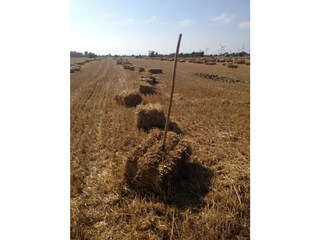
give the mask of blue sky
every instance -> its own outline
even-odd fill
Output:
[[[160,53],[174,53],[179,32],[183,34],[180,50],[180,52],[189,52],[209,49],[207,54],[217,54],[221,44],[226,46],[225,50],[230,51],[236,51],[244,46],[246,50],[250,49],[250,0],[186,0],[182,1],[172,0],[104,0],[71,0],[71,43],[70,50],[84,52],[85,50],[94,52],[98,54],[148,54],[148,50],[154,50]]]

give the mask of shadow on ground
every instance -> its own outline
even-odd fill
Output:
[[[162,193],[156,193],[144,190],[132,188],[138,195],[151,201],[157,201],[162,202],[168,205],[179,209],[198,208],[202,208],[204,205],[204,197],[209,191],[213,175],[212,171],[198,163],[190,162],[186,162],[183,166],[179,176],[174,180],[174,184],[168,188]]]

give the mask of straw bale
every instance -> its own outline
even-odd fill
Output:
[[[228,68],[238,68],[238,65],[234,64],[230,63],[232,64],[228,64]]]
[[[159,74],[163,73],[162,69],[151,69],[150,68],[149,73],[155,74]]]
[[[137,126],[139,129],[148,130],[152,128],[159,128],[163,129],[165,125],[165,115],[162,106],[159,104],[148,104],[144,105],[139,105],[136,110],[136,122]]]
[[[155,88],[152,86],[145,84],[141,84],[139,87],[139,92],[142,94],[154,94],[155,92]]]
[[[242,60],[238,60],[237,63],[238,64],[245,64],[245,60],[241,59]]]
[[[126,90],[128,91],[124,91],[119,95],[115,96],[115,100],[119,105],[123,105],[129,107],[134,107],[140,104],[141,104],[142,100],[143,100],[139,92],[131,90]]]
[[[210,61],[205,63],[207,65],[216,65],[216,62],[212,62]]]
[[[145,69],[143,67],[139,67],[138,70],[138,72],[145,72]]]
[[[124,181],[130,186],[138,190],[145,190],[157,193],[168,193],[172,187],[174,183],[179,177],[186,162],[188,161],[191,154],[191,147],[189,142],[182,140],[180,136],[172,132],[168,132],[167,136],[166,147],[164,151],[162,150],[162,146],[164,131],[153,130],[148,139],[134,150],[127,159],[124,174]]]
[[[72,66],[70,69],[70,73],[74,73],[75,71],[75,70]]]

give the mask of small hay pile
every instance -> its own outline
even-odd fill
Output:
[[[147,82],[151,85],[155,85],[159,83],[156,78],[157,77],[155,77],[150,74],[148,75],[142,75],[138,77],[138,80],[141,81]]]
[[[159,74],[163,73],[162,69],[151,69],[150,68],[149,73],[154,74]]]
[[[129,64],[124,64],[122,65],[124,69],[129,69],[131,65]]]
[[[138,190],[145,190],[157,193],[169,193],[175,182],[180,176],[186,162],[188,161],[191,154],[191,148],[190,143],[182,140],[180,136],[169,131],[167,137],[167,142],[165,151],[162,151],[163,131],[153,130],[150,137],[141,145],[137,147],[127,159],[124,174],[124,181],[130,186]]]
[[[70,69],[70,73],[74,73],[75,71],[75,70],[72,66]]]
[[[242,60],[238,60],[237,63],[238,64],[245,64],[245,60],[241,59]]]
[[[165,122],[166,120],[164,112],[162,106],[159,104],[147,104],[145,105],[139,105],[136,110],[136,123],[139,130],[142,129],[147,131],[148,130],[152,128],[158,128],[163,129],[165,126]]]
[[[135,67],[134,66],[130,66],[129,69],[129,70],[134,71],[135,69]]]
[[[207,65],[216,65],[216,62],[212,62],[210,61],[205,63]]]
[[[129,107],[134,107],[140,104],[141,104],[142,100],[143,100],[139,92],[131,90],[126,90],[128,91],[124,91],[119,95],[115,96],[115,100],[119,105],[123,105]]]
[[[138,72],[145,72],[145,69],[143,67],[139,67],[138,70]]]
[[[81,67],[79,66],[74,66],[74,70],[76,71],[80,71]]]
[[[227,65],[228,67],[229,68],[238,68],[238,65],[234,64],[233,65],[232,63]]]
[[[145,84],[140,84],[139,88],[139,92],[142,94],[146,94],[144,95],[150,94],[154,94],[155,92],[155,88],[152,86]]]

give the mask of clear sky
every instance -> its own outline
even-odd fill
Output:
[[[236,52],[244,46],[247,52],[250,48],[250,0],[244,0],[124,0],[71,0],[71,43],[70,50],[75,51],[83,52],[87,50],[99,54],[125,54],[129,55],[134,54],[148,54],[148,50],[153,50],[159,53],[174,53],[179,33],[182,33],[182,39],[180,51],[185,53],[200,50],[205,51],[209,54],[216,54],[220,48],[220,44],[224,45],[226,51],[232,52]]]

